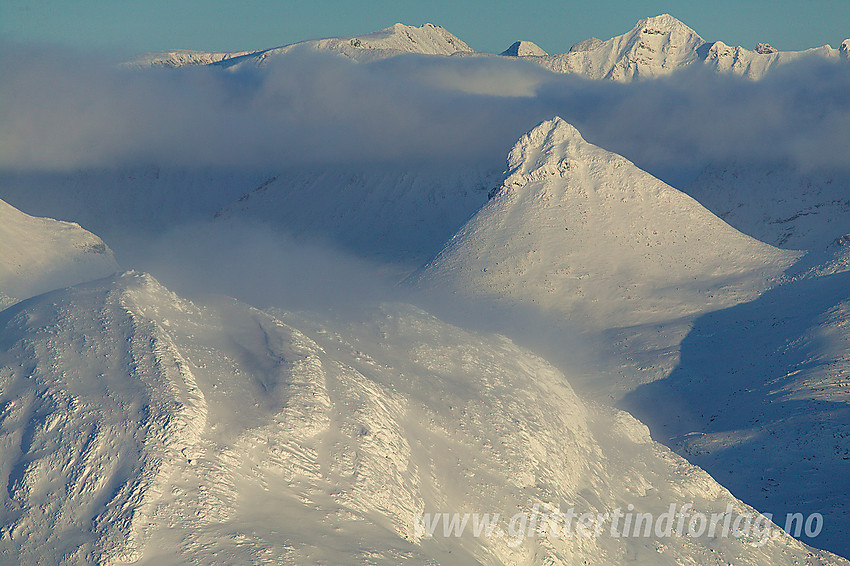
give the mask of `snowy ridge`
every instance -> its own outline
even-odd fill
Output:
[[[765,44],[758,44],[754,50],[729,46],[720,41],[708,43],[693,30],[669,14],[639,20],[633,30],[605,41],[593,38],[577,43],[565,54],[529,57],[529,59],[555,72],[580,74],[588,78],[623,81],[664,76],[694,64],[704,64],[719,72],[727,72],[758,80],[777,66],[805,57],[837,58],[841,53],[846,58],[848,40],[844,42],[839,50],[826,46],[795,52],[780,52]]]
[[[720,72],[728,72],[756,80],[761,78],[774,68],[792,61],[807,57],[820,57],[825,59],[838,58],[839,51],[827,45],[802,51],[788,52],[780,52],[764,44],[758,44],[755,50],[749,50],[739,46],[731,47],[718,40],[709,46],[703,63]]]
[[[557,369],[500,336],[480,336],[446,324],[410,306],[388,304],[357,323],[323,322],[282,312],[267,314],[229,300],[202,306],[178,298],[145,274],[129,274],[35,298],[0,314],[1,355],[0,424],[4,433],[0,471],[8,488],[2,491],[0,559],[37,564],[222,564],[249,563],[302,564],[306,562],[399,564],[428,562],[524,564],[577,560],[617,563],[629,556],[661,565],[689,559],[703,563],[715,556],[733,563],[846,564],[782,535],[759,540],[755,534],[707,541],[688,538],[526,538],[513,544],[507,537],[426,538],[414,529],[414,513],[477,510],[511,513],[544,504],[564,504],[601,512],[634,503],[636,510],[661,514],[671,502],[688,501],[698,512],[752,512],[703,472],[651,441],[645,428],[623,412],[583,404]]]
[[[677,19],[662,14],[611,40],[587,39],[561,55],[548,55],[531,42],[517,42],[503,54],[605,82],[651,79],[689,68],[756,79],[801,56],[845,61],[807,68],[806,83],[774,106],[777,84],[788,85],[788,72],[757,86],[721,79],[710,96],[721,111],[736,94],[759,109],[743,140],[735,138],[749,119],[708,127],[693,146],[677,130],[707,125],[697,108],[631,128],[632,101],[617,83],[558,94],[575,83],[519,61],[451,61],[447,56],[482,56],[437,26],[394,26],[376,33],[239,53],[174,51],[143,56],[138,66],[217,65],[227,97],[205,124],[229,124],[249,137],[213,127],[197,147],[156,143],[161,108],[182,108],[169,88],[141,106],[107,105],[103,118],[132,142],[127,158],[98,160],[104,168],[68,169],[47,152],[43,170],[9,165],[1,174],[0,247],[0,564],[191,566],[338,564],[647,564],[850,565],[807,544],[850,557],[847,473],[850,455],[850,178],[840,157],[848,142],[839,126],[814,140],[801,125],[808,109],[830,125],[844,121],[840,82],[850,43],[789,54],[759,42],[753,51],[705,41]],[[770,514],[783,527],[788,512],[823,518],[817,535],[749,532],[722,536],[612,534],[611,514],[617,509],[662,516],[673,504],[704,515]],[[557,116],[525,131],[566,99],[591,140],[650,135],[703,163],[734,151],[740,162],[715,162],[682,192],[626,159],[586,141],[577,129]],[[543,508],[609,515],[596,537],[558,536],[536,523],[516,535],[477,536],[474,518],[454,537],[448,513],[499,514],[504,530],[514,514]],[[377,66],[341,64],[356,81],[352,96],[338,96],[335,72],[302,86],[304,65],[336,63],[307,56],[281,77],[273,58],[318,51],[366,62],[411,52],[435,56]],[[51,121],[69,96],[63,89],[22,107],[49,119],[32,139],[87,132],[101,120]],[[357,102],[400,69],[402,105],[361,112]],[[706,94],[663,79],[636,90],[647,107],[688,94],[688,108]],[[113,251],[128,266],[147,269],[193,298],[183,298],[137,270],[118,275]],[[506,169],[487,156],[506,131],[515,131]],[[414,306],[380,301],[405,296],[430,305],[466,328],[449,324]],[[287,89],[241,98],[236,90],[284,78]],[[141,130],[120,124],[149,106],[154,114]],[[206,95],[191,81],[188,104],[204,113]],[[76,109],[114,92],[94,83]],[[628,137],[624,152],[664,170]],[[439,519],[432,538],[423,532],[423,512]],[[273,128],[279,112],[306,117]],[[22,59],[24,75],[51,84]],[[193,150],[217,148],[212,164]],[[228,65],[258,66],[230,76]]]
[[[155,512],[154,501],[167,493],[169,467],[194,444],[204,426],[206,407],[190,369],[157,322],[139,314],[145,295],[162,292],[149,277],[131,275],[39,297],[4,311],[0,317],[0,347],[3,369],[0,378],[0,426],[4,432],[2,475],[5,486],[0,554],[4,560],[17,555],[22,562],[33,564],[107,564],[136,560]]]
[[[78,224],[30,216],[0,200],[0,307],[47,291],[110,275],[118,269],[112,252],[100,238],[81,228]]]
[[[229,66],[246,63],[261,66],[276,57],[296,52],[325,52],[337,54],[358,61],[366,61],[382,59],[408,53],[416,54],[449,56],[458,53],[473,53],[472,49],[465,43],[441,27],[426,23],[420,27],[408,26],[398,23],[386,29],[359,36],[313,40],[257,52],[252,54],[223,61],[218,64]]]
[[[768,286],[768,282],[800,254],[780,251],[737,232],[688,196],[644,172],[624,158],[587,143],[575,128],[557,117],[538,126],[519,140],[508,157],[508,175],[498,193],[447,245],[416,279],[427,286],[453,285],[461,291],[519,303],[534,304],[540,309],[566,314],[583,315],[612,326],[675,318],[694,312],[693,308],[717,308],[753,298]]]
[[[229,52],[210,52],[191,50],[176,49],[167,51],[146,53],[138,55],[125,64],[129,67],[144,68],[161,67],[168,68],[197,65],[208,65],[255,53],[254,51]]]
[[[801,51],[779,52],[765,43],[760,43],[752,50],[741,47],[731,47],[721,41],[707,42],[692,29],[668,13],[642,19],[627,33],[605,40],[591,38],[577,43],[566,53],[549,55],[532,41],[517,41],[499,55],[528,59],[556,73],[575,73],[591,79],[625,81],[665,76],[695,64],[704,64],[719,72],[727,72],[757,80],[778,66],[805,57],[850,60],[850,40],[845,40],[837,50],[827,45]],[[138,67],[198,65],[217,64],[227,66],[245,64],[262,65],[277,56],[301,52],[330,52],[358,61],[378,60],[406,53],[412,53],[441,56],[466,55],[487,56],[476,52],[461,40],[441,27],[430,24],[415,27],[398,23],[388,28],[363,35],[306,41],[265,50],[246,52],[207,52],[179,50],[142,54],[127,64]]]
[[[375,32],[356,36],[310,40],[270,49],[250,52],[214,52],[172,51],[142,55],[129,63],[140,67],[149,66],[165,66],[172,67],[185,65],[216,64],[227,66],[245,64],[263,65],[275,57],[295,52],[329,52],[359,61],[382,59],[406,53],[449,56],[458,53],[475,53],[468,45],[441,27],[428,23],[418,27],[397,23],[392,26]]]

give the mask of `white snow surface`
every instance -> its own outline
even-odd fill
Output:
[[[533,538],[514,546],[507,537],[420,537],[413,527],[413,513],[471,511],[510,514],[544,504],[600,513],[633,504],[637,512],[663,513],[670,503],[693,503],[695,511],[771,512],[823,513],[824,533],[806,542],[850,557],[846,481],[850,451],[848,301],[850,258],[846,173],[750,163],[714,164],[681,193],[619,156],[586,142],[574,127],[555,117],[523,136],[508,156],[508,169],[339,167],[322,170],[184,170],[152,167],[55,173],[41,186],[27,173],[13,189],[5,185],[16,173],[3,172],[4,198],[27,212],[78,221],[126,251],[176,227],[217,216],[196,248],[218,259],[216,245],[227,246],[229,223],[268,224],[310,239],[324,238],[356,254],[409,264],[435,258],[409,281],[466,299],[486,298],[533,311],[529,341],[549,362],[500,335],[484,335],[452,326],[411,305],[354,308],[344,317],[253,308],[230,298],[182,299],[145,274],[133,272],[101,279],[118,269],[109,246],[76,224],[29,216],[0,201],[0,564],[620,564],[844,564],[848,562],[780,535],[757,547],[751,538]],[[784,63],[805,56],[848,59],[850,43],[787,54],[760,43],[753,51],[709,42],[667,15],[641,20],[631,32],[606,41],[590,38],[563,55],[517,55],[556,71],[618,81],[657,77],[700,64],[755,80]],[[479,55],[438,26],[397,26],[371,35],[315,41],[252,53],[169,52],[142,57],[137,66],[264,64],[277,55],[328,50],[362,62],[406,53]],[[220,268],[268,289],[284,284],[258,244],[243,274],[221,254]],[[575,322],[599,351],[591,368],[570,372]],[[338,263],[327,278],[355,288],[362,284]],[[291,254],[287,268],[308,276],[303,254]],[[510,333],[526,321],[502,319],[499,332]],[[623,412],[587,399],[619,404],[649,425]]]
[[[843,564],[847,562],[780,534],[759,546],[754,538],[529,538],[510,546],[508,537],[421,538],[412,527],[414,512],[487,510],[508,513],[545,503],[606,511],[632,503],[638,511],[663,513],[671,502],[688,501],[700,512],[752,512],[706,474],[650,440],[646,428],[624,413],[582,403],[559,371],[501,336],[481,336],[447,325],[412,307],[388,304],[355,323],[323,322],[282,312],[268,314],[227,299],[204,305],[178,298],[146,274],[130,273],[37,297],[0,313],[0,406],[2,497],[0,559],[31,564],[293,564],[316,563],[589,564],[634,563]]]
[[[186,65],[220,64],[226,66],[248,64],[261,66],[279,56],[297,52],[325,52],[337,54],[358,61],[366,61],[382,59],[406,53],[448,56],[458,53],[473,53],[472,48],[440,26],[427,23],[417,27],[397,23],[392,26],[375,32],[356,36],[310,40],[264,50],[245,52],[203,52],[179,50],[145,54],[138,57],[128,64],[140,67],[151,66],[176,67]]]
[[[558,117],[538,125],[518,142],[508,157],[508,175],[493,199],[474,216],[415,279],[428,287],[450,286],[465,294],[481,295],[512,303],[527,304],[544,311],[585,318],[606,328],[677,318],[704,309],[718,308],[753,299],[800,254],[781,251],[744,235],[727,225],[690,197],[641,170],[626,159],[586,142],[575,128]]]
[[[129,67],[142,68],[162,67],[169,68],[196,65],[208,65],[255,53],[255,51],[225,52],[210,52],[194,50],[174,49],[167,51],[144,53],[137,56],[125,64]]]
[[[566,53],[549,55],[532,41],[517,41],[499,55],[526,59],[557,73],[572,73],[599,80],[627,81],[665,76],[695,64],[703,64],[719,72],[737,74],[756,81],[778,66],[805,57],[819,57],[829,59],[848,59],[848,39],[836,49],[828,45],[799,51],[779,51],[759,43],[752,51],[741,46],[731,47],[720,41],[708,42],[692,29],[668,13],[639,20],[629,32],[606,40],[591,38],[577,43]],[[334,53],[357,61],[372,61],[409,53],[439,56],[488,56],[477,52],[442,27],[428,24],[417,27],[398,23],[388,28],[363,35],[305,41],[265,50],[232,52],[209,52],[178,50],[141,54],[127,64],[136,67],[171,67],[214,64],[228,66],[247,64],[261,66],[277,57],[291,53],[316,52]]]
[[[642,19],[627,33],[605,41],[591,40],[577,44],[567,53],[539,58],[534,61],[555,72],[580,74],[589,78],[625,81],[663,75],[699,61],[698,50],[705,42],[696,32],[670,15],[664,14],[656,17]]]
[[[522,40],[514,43],[499,55],[506,56],[520,57],[525,56],[544,56],[548,55],[544,50],[534,43],[530,41],[522,41]]]
[[[62,222],[48,218],[39,218],[28,215],[0,200],[0,307],[54,289],[107,276],[117,271],[118,267],[111,251],[101,239],[74,223]]]
[[[805,171],[786,163],[759,165],[729,163],[712,165],[706,169],[684,190],[731,225],[761,241],[783,248],[820,251],[833,244],[841,244],[844,236],[850,233],[850,177],[845,173],[823,170]]]
[[[824,531],[809,542],[846,556],[849,550],[845,534],[849,528],[844,475],[850,459],[848,397],[848,276],[846,264],[842,270],[827,269],[832,261],[801,274],[752,301],[683,321],[670,321],[610,332],[609,341],[613,346],[611,369],[596,374],[581,386],[619,397],[619,404],[649,425],[655,438],[710,473],[743,500],[765,512],[782,515],[788,512],[812,513],[814,508],[824,516]]]
[[[735,74],[756,80],[762,78],[771,70],[781,65],[806,57],[818,57],[826,59],[833,59],[838,57],[840,51],[827,45],[800,51],[772,51],[760,52],[756,50],[749,50],[739,46],[733,47],[727,45],[719,40],[710,45],[705,58],[704,63],[717,71]]]
[[[717,71],[736,74],[752,79],[760,79],[772,69],[782,64],[807,56],[834,58],[839,57],[839,50],[827,46],[794,52],[775,51],[764,53],[739,47],[731,47],[719,41],[712,43],[706,41],[689,27],[669,14],[663,14],[658,16],[642,19],[628,32],[604,41],[593,38],[575,44],[567,54],[532,56],[528,59],[558,73],[576,73],[591,79],[603,79],[625,82],[633,80],[665,76],[695,64],[704,64]],[[846,53],[846,40],[841,49]]]

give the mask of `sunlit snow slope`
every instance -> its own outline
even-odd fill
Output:
[[[633,29],[626,33],[604,41],[593,38],[575,44],[568,53],[552,55],[526,53],[528,59],[555,72],[580,74],[588,78],[627,81],[664,76],[695,64],[702,64],[717,71],[741,75],[751,79],[759,79],[779,65],[808,56],[835,59],[841,58],[846,51],[843,43],[839,50],[826,46],[797,52],[781,52],[761,43],[753,50],[729,46],[721,42],[707,42],[688,26],[667,13],[639,20]]]
[[[526,59],[557,73],[575,73],[591,79],[626,81],[664,76],[695,64],[703,65],[720,72],[735,74],[758,80],[778,66],[805,57],[813,57],[838,60],[848,60],[848,40],[836,49],[827,45],[801,51],[779,51],[762,42],[753,49],[729,46],[721,41],[707,42],[689,27],[668,13],[639,20],[630,31],[606,40],[591,38],[577,43],[566,53],[548,54],[531,41],[517,41],[499,55]],[[179,50],[145,54],[136,57],[129,65],[140,67],[162,66],[169,67],[211,64],[227,66],[246,64],[263,65],[277,57],[291,53],[317,52],[334,53],[357,61],[371,61],[408,53],[444,56],[459,55],[482,55],[440,26],[425,24],[419,27],[396,24],[386,29],[358,36],[311,40],[265,50],[248,52],[206,52]]]
[[[577,44],[566,54],[552,55],[535,59],[536,62],[556,72],[578,73],[593,79],[605,79],[623,81],[662,75],[699,61],[698,50],[705,42],[698,34],[681,22],[671,16],[665,14],[657,17],[641,19],[628,33],[603,41],[590,39]]]
[[[516,57],[529,56],[544,56],[548,55],[544,50],[534,43],[529,41],[517,41],[499,55]]]
[[[129,64],[142,67],[151,66],[174,67],[197,64],[218,64],[226,66],[241,64],[262,65],[275,57],[296,52],[324,52],[338,54],[354,60],[376,60],[407,53],[448,56],[458,52],[469,53],[474,52],[467,44],[441,27],[429,23],[418,27],[398,23],[383,30],[357,36],[311,40],[265,50],[251,52],[221,53],[209,53],[180,50],[146,54],[137,57]]]
[[[768,286],[766,282],[794,260],[797,254],[778,250],[739,233],[688,196],[644,172],[624,158],[586,142],[575,128],[558,118],[540,124],[519,141],[508,157],[508,176],[492,200],[474,216],[417,278],[425,286],[450,285],[462,292],[532,305],[542,310],[567,315],[582,315],[608,327],[671,319],[705,309],[722,307],[753,298]]]
[[[110,275],[117,270],[117,265],[110,250],[100,238],[82,228],[77,224],[30,216],[0,200],[0,307],[56,288],[72,285]]]
[[[272,316],[227,299],[206,307],[178,298],[145,274],[128,274],[34,298],[0,313],[0,472],[4,489],[0,491],[0,561],[33,564],[302,564],[306,563],[599,564],[623,563],[845,564],[781,534],[758,547],[755,536],[720,538],[527,538],[514,545],[508,537],[423,537],[414,530],[414,512],[469,511],[511,513],[545,503],[602,512],[633,504],[637,510],[661,514],[672,503],[692,503],[699,512],[752,512],[704,473],[651,441],[644,427],[622,412],[582,404],[561,374],[538,357],[497,336],[479,336],[445,324],[410,306],[387,306],[355,323],[321,323],[282,313]]]

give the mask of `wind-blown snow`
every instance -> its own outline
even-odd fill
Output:
[[[0,411],[3,489],[1,557],[36,564],[219,564],[252,563],[299,564],[309,562],[397,564],[426,562],[535,564],[541,561],[616,563],[627,557],[656,564],[675,564],[685,559],[703,562],[713,555],[732,563],[791,564],[804,557],[808,564],[842,564],[785,536],[758,541],[756,534],[709,541],[687,538],[529,538],[512,545],[507,537],[420,538],[413,527],[413,513],[433,510],[510,512],[553,501],[602,511],[633,504],[637,510],[662,513],[672,501],[688,501],[700,512],[752,512],[704,473],[652,442],[643,426],[622,412],[582,404],[557,369],[500,336],[479,336],[445,324],[414,308],[387,305],[359,323],[319,322],[285,313],[267,314],[229,300],[203,306],[176,297],[147,275],[131,273],[40,297],[0,313],[3,366]]]
[[[138,561],[161,497],[169,497],[171,470],[205,427],[206,406],[189,367],[157,320],[142,315],[145,300],[150,298],[143,277],[132,288],[123,281],[139,278],[132,276],[45,295],[0,313],[0,426],[3,432],[2,454],[3,502],[0,560],[32,564],[108,564]]]

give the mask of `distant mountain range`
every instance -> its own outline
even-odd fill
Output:
[[[805,57],[850,60],[850,38],[835,49],[827,45],[801,51],[778,51],[766,43],[760,43],[753,49],[729,46],[721,41],[707,42],[688,26],[667,13],[658,16],[642,19],[627,33],[605,40],[590,38],[575,44],[567,53],[549,55],[531,41],[517,41],[500,54],[533,62],[557,73],[573,73],[593,79],[625,81],[663,76],[696,64],[701,64],[717,71],[758,79],[780,65]],[[403,54],[416,54],[440,56],[489,56],[478,52],[442,27],[427,23],[419,27],[397,24],[383,30],[358,36],[312,40],[259,51],[225,52],[208,52],[176,50],[140,55],[129,63],[135,66],[157,66],[172,67],[214,64],[228,66],[245,64],[262,65],[280,56],[292,53],[317,52],[333,53],[358,61],[376,60]]]

